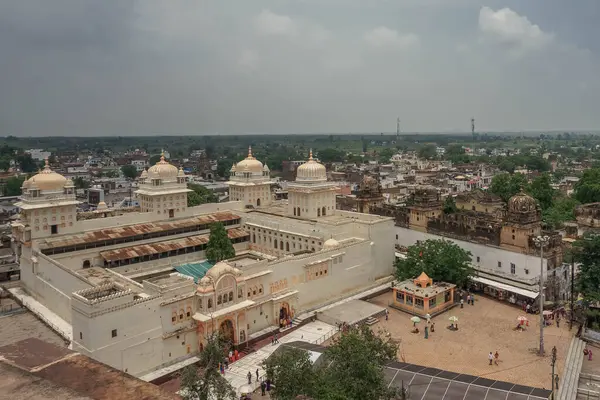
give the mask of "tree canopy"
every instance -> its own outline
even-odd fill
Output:
[[[585,299],[591,302],[600,301],[600,235],[588,234],[574,243],[574,257],[576,262],[579,263],[579,272],[576,278],[576,282],[579,292],[583,295]]]
[[[456,212],[457,208],[455,200],[453,196],[452,195],[448,195],[445,200],[444,203],[443,208],[443,212],[446,214],[451,214]]]
[[[575,207],[580,204],[576,199],[566,196],[559,196],[553,199],[552,206],[543,211],[542,216],[543,221],[548,228],[553,229],[558,229],[562,227],[566,221],[575,221],[575,212],[574,214]]]
[[[228,344],[222,335],[215,334],[208,337],[203,350],[199,354],[200,359],[197,365],[192,364],[184,369],[181,373],[181,394],[184,399],[189,400],[232,400],[236,399],[236,394],[234,389],[223,375],[219,372],[219,363],[223,362],[224,355],[228,350]]]
[[[399,259],[396,263],[396,274],[399,280],[404,280],[418,276],[422,271],[435,281],[442,281],[456,284],[460,286],[464,286],[475,271],[471,265],[472,255],[469,251],[465,250],[453,242],[445,239],[429,239],[409,246],[406,259]]]
[[[320,150],[317,155],[320,161],[324,163],[335,162],[343,162],[345,158],[346,154],[345,152],[338,149],[332,148],[325,148],[327,149]]]
[[[14,176],[7,179],[4,188],[4,196],[19,196],[22,192],[21,188],[23,183],[25,179],[25,176],[18,177]]]
[[[128,164],[130,165],[124,165],[120,168],[123,174],[126,178],[133,179],[137,178],[138,173],[136,168],[134,165]]]
[[[231,258],[235,256],[235,250],[224,226],[220,221],[212,224],[210,228],[210,234],[206,249],[206,256],[209,261],[213,262],[217,262]]]
[[[585,170],[580,180],[576,183],[574,196],[581,204],[600,202],[600,168],[597,167]]]
[[[376,334],[368,326],[351,327],[350,329],[334,340],[333,344],[325,349],[323,356],[327,361],[319,366],[313,366],[305,350],[285,348],[275,353],[264,362],[268,377],[276,383],[274,389],[270,394],[273,400],[289,400],[296,399],[300,396],[323,400],[393,399],[397,390],[388,387],[383,368],[386,363],[396,359],[397,345]]]
[[[429,159],[433,159],[437,157],[437,155],[436,146],[432,144],[427,144],[423,146],[418,150],[418,156],[421,158]]]
[[[527,180],[525,176],[521,174],[513,174],[503,173],[494,176],[490,185],[489,190],[493,193],[499,196],[504,202],[508,202],[509,199],[516,194],[523,188],[527,186]]]
[[[556,190],[552,188],[551,183],[551,179],[548,173],[543,173],[534,179],[531,183],[527,188],[527,192],[534,198],[538,201],[542,210],[546,210],[552,207],[556,194]]]
[[[210,203],[214,203],[218,202],[218,196],[212,191],[201,185],[195,184],[188,184],[187,187],[193,191],[189,192],[187,196],[187,207],[194,207],[203,204]]]

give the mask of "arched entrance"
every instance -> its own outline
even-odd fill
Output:
[[[292,318],[289,305],[287,302],[283,302],[281,305],[279,313],[279,321],[280,327],[283,327],[287,326],[288,320]]]
[[[256,201],[256,204],[258,208],[261,204],[260,198],[259,197]]]
[[[220,324],[219,330],[225,341],[229,343],[234,344],[235,342],[235,331],[234,326],[231,320],[227,319]]]

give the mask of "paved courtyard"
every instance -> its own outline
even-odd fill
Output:
[[[519,308],[477,295],[474,306],[464,304],[464,308],[456,307],[433,318],[435,325],[435,332],[429,335],[429,339],[424,339],[423,329],[425,320],[419,324],[421,334],[411,334],[412,326],[411,315],[389,307],[389,321],[382,317],[379,323],[373,326],[374,331],[380,328],[388,331],[391,337],[399,342],[398,360],[413,364],[428,366],[450,371],[478,376],[530,386],[550,389],[551,376],[550,357],[541,358],[534,353],[539,345],[539,316],[529,315],[529,327],[523,332],[512,330],[517,324],[517,316],[525,315]],[[563,320],[559,329],[555,325],[545,328],[545,347],[548,355],[553,346],[557,346],[558,356],[556,367],[558,374],[562,374],[565,359],[574,330],[569,333],[568,324]],[[387,293],[370,300],[375,304],[387,307],[391,299],[392,293]],[[498,351],[500,356],[499,366],[489,365],[488,356],[490,351]],[[450,315],[458,317],[459,331],[451,331],[447,329]]]
[[[66,347],[68,345],[65,340],[40,321],[34,314],[29,311],[23,311],[4,316],[0,316],[0,346],[9,345],[28,338],[37,338],[53,344]]]

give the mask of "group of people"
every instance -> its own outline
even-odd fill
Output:
[[[264,378],[260,378],[259,369],[257,368],[255,372],[257,383],[260,379],[260,383],[261,392],[262,396],[265,396],[267,391],[268,393],[271,389],[272,382],[269,378],[265,379]],[[253,374],[249,371],[247,375],[248,380],[248,384],[250,385],[252,384],[252,380]]]
[[[222,363],[221,361],[218,365],[219,370],[221,374],[225,374],[225,372],[228,368],[230,363],[232,363],[235,361],[239,360],[240,356],[240,355],[237,349],[233,350],[230,350],[227,356],[225,357],[224,358]]]
[[[467,305],[474,305],[475,298],[473,294],[467,293],[466,297]],[[465,297],[463,292],[461,291],[459,295],[460,295],[460,304],[461,308],[464,308],[464,303]]]
[[[489,365],[495,364],[493,365],[498,365],[499,357],[499,352],[497,351],[494,353],[493,354],[490,350],[488,357],[489,363]]]

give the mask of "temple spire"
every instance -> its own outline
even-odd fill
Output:
[[[165,162],[164,151],[164,149],[161,149],[161,155],[160,162]]]
[[[313,159],[312,147],[309,152],[309,161],[312,161]]]
[[[249,159],[253,157],[252,154],[252,149],[250,145],[248,148],[248,157],[246,158],[250,158]]]

